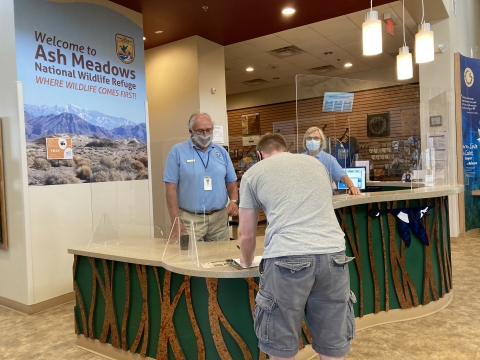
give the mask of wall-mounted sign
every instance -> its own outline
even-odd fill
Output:
[[[341,92],[324,92],[323,112],[352,112],[353,105],[354,95],[353,93]]]
[[[434,116],[430,116],[430,125],[431,127],[438,126],[442,126],[442,116],[440,115],[436,115]]]
[[[71,138],[46,138],[47,159],[73,159],[72,140]]]
[[[260,135],[260,113],[255,113],[257,114],[242,115],[242,135]]]
[[[377,114],[371,114],[367,115],[367,137],[381,137],[390,136],[389,115],[388,111],[387,113]]]

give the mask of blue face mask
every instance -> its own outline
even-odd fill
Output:
[[[306,142],[306,146],[309,151],[317,151],[320,147],[320,140],[307,140]]]

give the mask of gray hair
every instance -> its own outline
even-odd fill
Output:
[[[305,150],[307,149],[306,146],[306,139],[308,135],[315,131],[318,131],[320,135],[321,140],[320,141],[320,150],[323,150],[327,148],[326,140],[325,136],[323,132],[320,128],[316,127],[310,127],[306,132],[303,138],[303,146]]]
[[[214,124],[214,123],[209,114],[204,112],[197,111],[197,112],[191,115],[188,121],[188,128],[189,130],[193,130],[193,123],[196,117],[199,116],[205,116],[209,118],[212,123],[213,126]]]

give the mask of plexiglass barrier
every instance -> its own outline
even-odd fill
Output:
[[[454,182],[449,166],[454,152],[452,147],[454,142],[448,134],[452,127],[452,93],[444,90],[420,88],[418,84],[396,84],[383,82],[324,77],[311,75],[296,75],[296,112],[297,152],[316,156],[326,167],[333,184],[340,188],[344,188],[342,178],[346,174],[355,186],[364,184],[366,191],[378,191],[385,182],[409,182],[411,187],[448,185]],[[325,139],[320,151],[306,149],[305,138],[306,132],[313,127],[321,129]],[[366,168],[365,184],[359,182],[355,168]],[[335,194],[347,194],[346,190],[336,189]],[[339,167],[345,172],[333,170]]]

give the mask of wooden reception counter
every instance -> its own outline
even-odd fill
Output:
[[[258,268],[238,270],[230,266],[207,268],[197,265],[185,254],[164,258],[165,239],[126,236],[118,245],[92,248],[79,247],[68,250],[74,256],[73,275],[76,298],[75,315],[75,327],[78,345],[114,358],[127,359],[146,357],[160,359],[266,359],[265,354],[259,351],[253,327],[253,312],[255,295],[258,288]],[[354,305],[358,329],[383,323],[410,319],[433,313],[448,305],[452,298],[451,262],[447,196],[462,193],[463,185],[365,193],[358,196],[335,195],[333,201],[337,218],[345,234],[347,254],[356,257],[350,266],[351,288],[359,301]],[[198,259],[201,264],[238,257],[237,240],[213,243],[198,243]],[[303,348],[312,341],[305,323],[299,347]],[[396,223],[407,218],[410,236],[397,230],[405,226]],[[313,350],[308,346],[297,358],[308,358]],[[263,238],[259,238],[255,255],[262,255]],[[418,225],[424,229],[428,240],[419,235]]]

